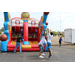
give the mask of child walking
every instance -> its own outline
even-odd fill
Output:
[[[61,47],[62,37],[60,37],[59,42],[59,47]]]

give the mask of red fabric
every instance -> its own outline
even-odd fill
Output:
[[[36,31],[36,27],[34,26],[32,26],[30,30],[30,33],[35,33]]]
[[[20,26],[15,26],[15,32],[20,32]]]

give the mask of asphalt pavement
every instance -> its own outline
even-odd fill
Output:
[[[56,46],[52,46],[51,49],[52,53],[52,57],[50,58],[48,58],[48,54],[50,54],[48,52],[44,52],[45,54],[44,58],[42,59],[39,58],[39,52],[21,52],[23,53],[15,52],[17,53],[9,52],[0,52],[0,62],[75,62],[75,47],[73,46],[61,46],[63,47]]]
[[[59,43],[58,42],[59,38],[57,37],[53,37],[51,41],[52,41],[51,52],[52,50],[52,57],[50,58],[48,58],[49,52],[44,52],[45,54],[44,58],[42,59],[39,58],[39,52],[22,52],[21,54],[18,52],[15,53],[11,52],[2,52],[0,51],[0,62],[75,62],[75,45],[74,45],[70,43],[65,43],[64,40],[64,36],[63,39],[62,45],[63,46],[59,47]],[[1,41],[0,43],[0,49],[1,51]]]

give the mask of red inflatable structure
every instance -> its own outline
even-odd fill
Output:
[[[29,41],[29,45],[23,45],[23,42],[20,43],[22,44],[21,47],[22,47],[22,51],[39,51],[38,43],[40,41],[40,32],[39,32],[39,26],[40,26],[39,21],[37,19],[34,19],[34,18],[30,18],[28,22],[25,22],[23,23],[23,20],[21,18],[16,17],[11,19],[11,28],[9,28],[9,31],[10,31],[10,39],[7,45],[7,51],[14,51],[15,48],[15,45],[16,45],[15,39],[16,40],[17,37],[17,34],[25,32],[24,37],[25,38],[24,41]],[[17,51],[19,51],[19,47],[17,48]],[[18,22],[16,23],[16,22]],[[29,32],[27,33],[27,32]],[[35,23],[34,22],[35,22]],[[37,23],[36,23],[37,22]],[[18,23],[18,24],[17,23]],[[28,28],[27,28],[28,27]]]
[[[21,49],[22,51],[39,51],[40,49],[39,49],[38,44],[40,41],[44,31],[44,28],[47,28],[48,23],[46,23],[47,16],[49,14],[49,12],[44,12],[44,13],[40,21],[34,18],[30,18],[30,14],[28,12],[24,12],[21,14],[21,18],[20,17],[15,17],[15,18],[10,19],[11,21],[9,21],[9,19],[8,18],[10,18],[10,17],[7,12],[3,14],[5,15],[5,25],[7,23],[7,18],[10,23],[10,25],[8,25],[9,23],[7,24],[7,26],[5,27],[6,29],[5,29],[5,32],[6,32],[7,26],[8,26],[8,30],[10,31],[8,33],[9,35],[7,35],[7,33],[5,33],[6,35],[4,35],[6,37],[4,41],[2,40],[2,43],[1,44],[2,46],[1,46],[1,49],[2,51],[14,51],[16,45],[16,41],[15,40],[17,39],[18,34],[22,34],[23,33],[24,34],[24,39],[23,40],[24,40],[24,42],[21,42],[21,48],[23,48]],[[3,48],[4,43],[6,44],[6,47],[5,48]],[[8,37],[9,40],[7,40],[7,44],[6,43],[7,36],[10,36]],[[17,48],[17,51],[19,51],[19,47]],[[7,35],[7,36],[6,36]],[[43,45],[44,46],[44,45]]]

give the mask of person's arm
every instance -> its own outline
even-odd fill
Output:
[[[63,42],[63,39],[62,40]]]
[[[60,37],[59,40],[60,42]]]
[[[50,33],[48,28],[48,35]]]
[[[20,41],[21,43],[22,39],[20,36]]]
[[[52,31],[51,29],[50,32]]]
[[[14,40],[17,41],[18,37]]]
[[[22,41],[20,38],[20,43]]]

